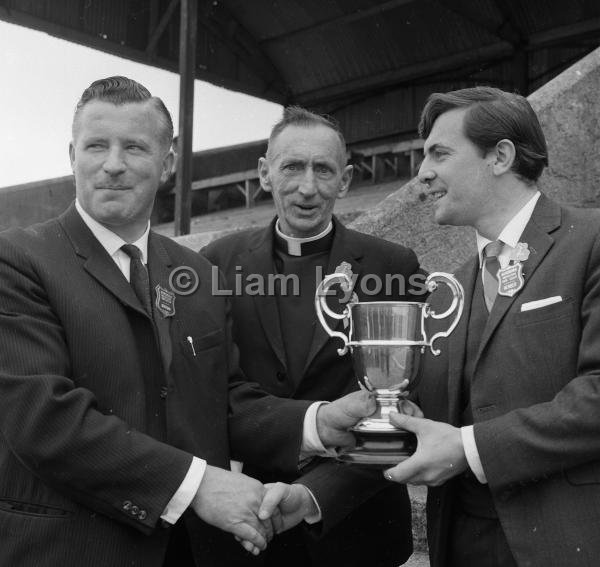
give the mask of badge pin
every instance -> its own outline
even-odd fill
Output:
[[[342,274],[346,276],[351,283],[352,279],[353,274],[351,265],[348,262],[344,261],[335,268],[335,274]],[[340,284],[344,292],[348,292],[351,288],[351,284],[349,286],[345,281]]]
[[[521,290],[524,284],[524,280],[522,272],[522,264],[518,261],[517,263],[509,265],[498,270],[497,276],[498,280],[498,294],[507,297],[512,297]]]
[[[525,261],[529,258],[530,252],[529,248],[527,243],[522,243],[520,241],[512,251],[510,255],[510,260],[516,263]]]
[[[161,285],[156,285],[155,290],[156,299],[155,300],[155,305],[158,311],[165,317],[171,317],[175,315],[175,294],[171,291],[160,286]]]

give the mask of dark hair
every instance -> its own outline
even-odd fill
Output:
[[[161,99],[153,96],[143,85],[131,79],[121,76],[115,76],[95,81],[83,92],[75,110],[72,128],[74,137],[79,114],[84,106],[92,100],[98,100],[118,105],[149,101],[154,107],[162,118],[163,126],[161,138],[161,143],[165,148],[170,148],[173,137],[173,125],[171,115]]]
[[[342,132],[337,122],[333,117],[319,114],[310,111],[299,106],[289,106],[284,109],[282,118],[274,125],[271,131],[268,142],[269,148],[276,138],[286,127],[290,126],[309,127],[321,125],[329,128],[335,132],[339,138],[343,153],[346,149],[346,143]],[[268,148],[267,154],[270,152]]]
[[[468,109],[464,118],[464,135],[484,153],[494,148],[501,139],[510,139],[515,146],[516,155],[512,170],[526,183],[534,183],[540,176],[544,167],[548,165],[548,152],[545,138],[538,119],[530,104],[523,96],[490,87],[472,87],[444,93],[434,93],[430,95],[422,112],[419,125],[419,134],[424,139],[428,137],[437,118],[442,114],[454,109]]]

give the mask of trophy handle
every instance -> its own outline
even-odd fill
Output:
[[[439,338],[448,337],[453,331],[457,325],[463,312],[464,302],[464,291],[461,284],[451,274],[440,272],[434,272],[429,275],[425,282],[429,292],[436,290],[438,286],[438,282],[446,284],[451,290],[453,297],[450,307],[442,313],[437,314],[427,306],[422,312],[422,325],[423,335],[426,343],[430,348],[433,355],[438,357],[440,350],[434,348],[433,343]],[[425,333],[424,319],[428,317],[435,319],[444,319],[450,315],[456,310],[456,314],[451,324],[447,330],[436,333],[428,340]]]
[[[345,345],[337,351],[340,356],[344,355],[348,350],[348,345],[349,339],[344,333],[331,329],[322,313],[324,312],[330,317],[337,320],[348,319],[350,323],[350,335],[352,332],[352,320],[350,315],[351,305],[346,305],[343,312],[340,314],[331,310],[327,304],[327,297],[329,288],[336,283],[341,285],[344,291],[348,291],[352,289],[352,281],[350,277],[343,273],[336,273],[325,276],[317,288],[315,294],[315,307],[318,318],[322,326],[329,336],[333,338],[340,338]]]

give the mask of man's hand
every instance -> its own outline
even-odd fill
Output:
[[[430,486],[439,486],[449,479],[463,472],[468,466],[463,446],[460,429],[448,424],[402,414],[391,414],[390,421],[396,426],[415,433],[418,441],[416,452],[409,458],[383,473],[386,479],[401,483],[422,484]]]
[[[258,517],[258,512],[263,499],[265,489],[260,482],[245,475],[229,471],[208,465],[198,490],[191,504],[192,508],[201,519],[210,524],[235,535],[237,539],[247,551],[256,555],[265,548],[273,535],[273,528],[270,520],[261,521]]]
[[[304,519],[311,516],[316,516],[319,511],[308,489],[303,484],[294,484],[290,485],[279,482],[265,485],[266,492],[258,514],[259,518],[264,521],[271,519],[276,533],[280,533],[294,527]]]
[[[375,411],[376,407],[373,395],[365,391],[356,391],[330,403],[321,405],[317,413],[317,430],[322,443],[327,449],[338,448],[352,448],[355,444],[355,439],[348,429],[358,423],[362,418],[370,415]]]
[[[398,406],[398,412],[402,414],[415,417],[421,418],[425,417],[422,411],[418,405],[411,401],[406,399],[404,399],[399,401]]]

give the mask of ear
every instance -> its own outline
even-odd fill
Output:
[[[69,155],[71,167],[72,171],[74,169],[75,159],[75,150],[73,141],[72,140],[69,144]]]
[[[337,194],[337,198],[343,198],[347,193],[349,189],[353,174],[353,165],[347,165],[344,169],[342,174],[341,181],[341,185],[339,189]]]
[[[169,178],[172,172],[175,158],[173,151],[170,149],[165,157],[163,161],[162,167],[161,178],[161,183],[165,183]]]
[[[516,150],[513,142],[508,139],[501,139],[496,145],[492,152],[493,156],[492,169],[494,175],[501,175],[510,171],[514,163],[516,156]]]
[[[261,187],[265,192],[272,192],[272,186],[271,181],[269,175],[269,165],[267,159],[264,157],[260,157],[258,163],[258,174]]]

